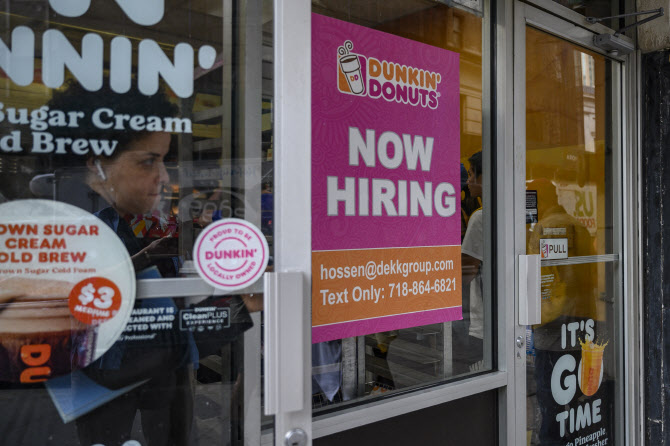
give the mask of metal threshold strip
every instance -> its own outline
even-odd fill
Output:
[[[603,255],[581,256],[570,257],[565,259],[541,260],[541,267],[551,266],[572,265],[582,264],[603,263],[616,262],[620,260],[620,254],[607,254]]]

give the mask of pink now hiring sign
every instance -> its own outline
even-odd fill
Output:
[[[313,343],[462,318],[460,287],[460,183],[459,54],[450,51],[319,15],[312,14],[312,291]]]

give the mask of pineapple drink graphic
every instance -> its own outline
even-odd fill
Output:
[[[604,350],[608,343],[595,343],[588,339],[583,343],[580,339],[580,343],[582,350],[582,358],[579,367],[579,371],[578,375],[580,388],[583,394],[587,396],[591,396],[595,394],[599,388],[602,381],[603,371],[602,367]]]

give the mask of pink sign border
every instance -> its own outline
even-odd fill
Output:
[[[413,327],[462,319],[462,306],[455,306],[446,308],[436,309],[412,313],[384,316],[371,319],[344,322],[340,323],[312,327],[312,343],[317,343],[351,337],[362,336],[368,334]]]

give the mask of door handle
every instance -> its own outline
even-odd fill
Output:
[[[304,337],[303,322],[303,275],[299,272],[265,272],[264,277],[264,311],[265,323],[264,327],[265,393],[265,415],[272,415],[285,412],[302,410],[304,395],[302,378],[305,365],[302,348]]]
[[[541,270],[541,264],[540,255],[519,255],[519,270],[518,274],[519,294],[518,292],[519,326],[532,325],[541,323],[541,296],[540,292]]]

